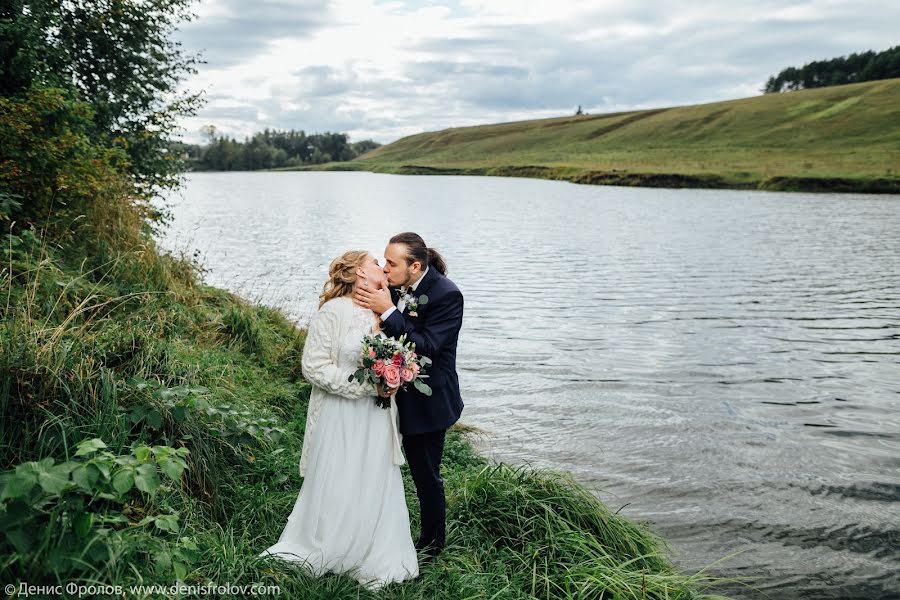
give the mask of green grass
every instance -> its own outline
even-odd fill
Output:
[[[900,79],[896,79],[760,96],[726,102],[608,114],[574,116],[450,129],[410,136],[379,148],[350,163],[332,164],[320,168],[415,174],[466,174],[537,177],[585,183],[674,187],[707,187],[825,191],[900,192]]]
[[[617,515],[565,474],[492,464],[474,451],[464,427],[452,428],[447,439],[444,470],[448,501],[448,548],[435,563],[423,567],[419,578],[372,593],[347,576],[309,577],[292,564],[257,558],[257,554],[277,540],[302,484],[298,468],[309,388],[298,370],[305,335],[276,309],[248,303],[234,294],[198,283],[198,264],[158,252],[152,242],[126,252],[100,256],[68,256],[42,241],[22,233],[3,252],[4,266],[0,276],[0,472],[0,523],[0,577],[4,582],[109,584],[174,583],[177,576],[187,584],[277,584],[284,598],[537,598],[682,599],[703,597],[713,580],[704,573],[682,574],[670,565],[665,544],[645,526]],[[86,460],[74,454],[77,443],[100,437],[120,469],[140,455],[139,444],[188,449],[187,470],[172,479],[163,478],[153,494],[133,488],[119,494],[80,491],[72,481],[42,476],[29,490],[9,491],[15,467],[50,457],[58,463]],[[407,466],[402,467],[413,528],[418,526],[418,506]]]

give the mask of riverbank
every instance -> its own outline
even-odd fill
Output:
[[[712,188],[823,192],[900,193],[900,79],[871,82],[769,95],[716,103],[607,114],[578,116],[456,128],[410,136],[381,147],[353,161],[304,167],[298,170],[360,170],[384,173],[532,177],[588,184],[683,188]]]
[[[201,284],[201,265],[160,253],[152,242],[104,260],[63,253],[29,235],[16,236],[2,283],[8,299],[0,321],[2,426],[3,554],[2,580],[35,584],[57,581],[124,585],[147,583],[278,585],[281,597],[385,598],[530,597],[699,598],[709,582],[703,574],[688,576],[676,572],[665,555],[665,544],[644,526],[615,514],[565,474],[491,464],[473,450],[465,426],[449,431],[444,465],[448,500],[448,549],[414,581],[386,588],[380,595],[362,591],[351,578],[336,575],[314,580],[289,565],[255,559],[258,552],[278,539],[302,482],[297,470],[309,390],[298,369],[305,334],[277,310],[248,302],[228,292]],[[419,518],[413,487],[406,466],[402,467],[414,529]]]

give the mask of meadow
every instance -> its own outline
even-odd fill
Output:
[[[900,78],[864,83],[764,95],[732,101],[606,114],[594,114],[447,129],[410,136],[380,147],[353,161],[306,168],[369,171],[406,174],[451,174],[537,177],[592,184],[753,189],[792,191],[899,193],[900,185]]]

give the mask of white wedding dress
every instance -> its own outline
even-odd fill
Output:
[[[348,574],[369,587],[377,589],[389,582],[415,578],[419,573],[399,464],[403,463],[395,404],[388,410],[376,406],[374,386],[346,380],[357,368],[363,336],[371,332],[376,319],[372,312],[354,304],[348,296],[327,301],[311,319],[301,362],[301,370],[312,386],[300,466],[304,479],[296,502],[277,543],[261,553],[299,562],[317,576],[329,571]]]

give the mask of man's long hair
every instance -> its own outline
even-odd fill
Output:
[[[411,264],[412,262],[419,261],[422,265],[422,270],[430,266],[435,268],[443,275],[447,275],[447,266],[443,257],[436,249],[427,247],[422,237],[413,232],[406,232],[395,235],[391,238],[389,244],[402,244],[406,246],[407,250],[407,262]]]

